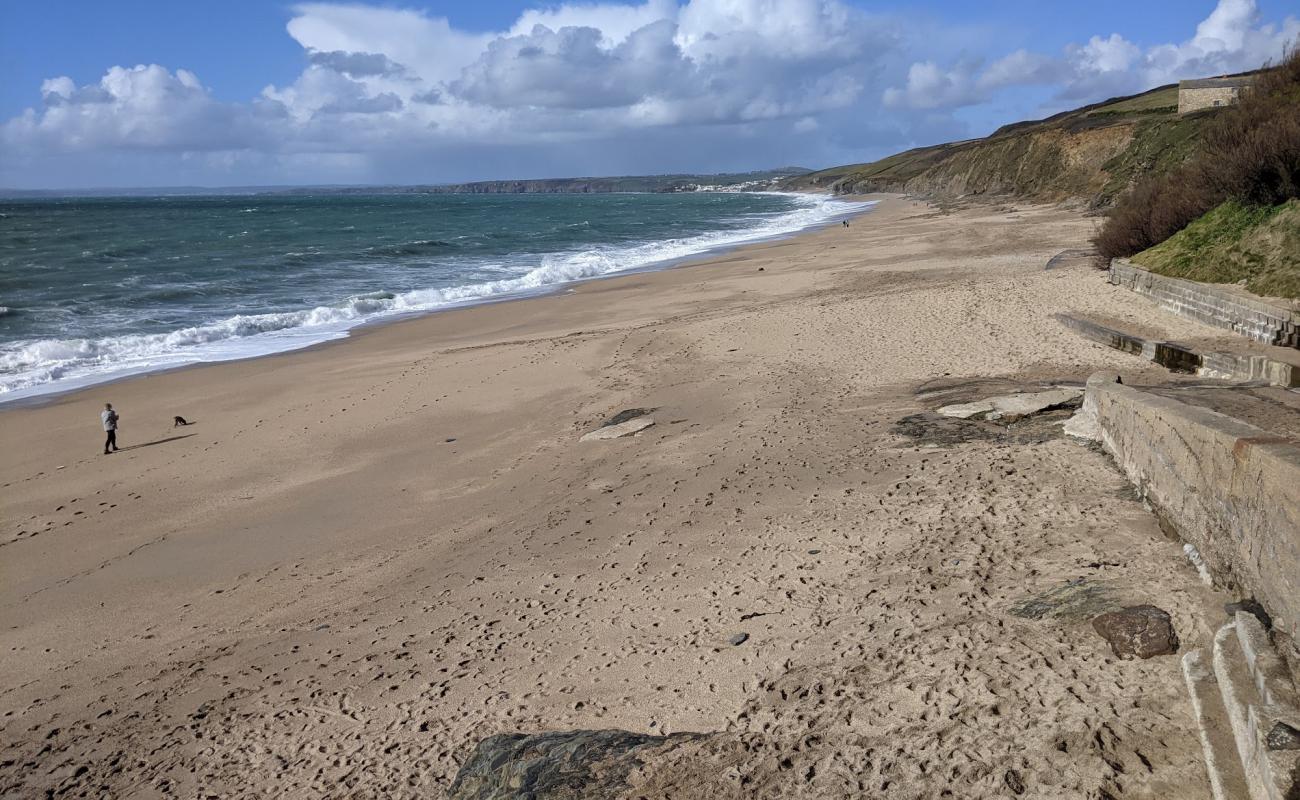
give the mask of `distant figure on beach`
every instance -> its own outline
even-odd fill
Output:
[[[101,414],[101,418],[106,437],[104,454],[115,452],[119,449],[116,442],[116,434],[119,416],[110,403],[106,403],[104,411]]]
[[[848,228],[849,226],[849,221],[847,220],[843,220],[842,223],[843,227]]]
[[[187,426],[192,423],[187,421],[184,417],[177,415],[174,418],[174,427]]]

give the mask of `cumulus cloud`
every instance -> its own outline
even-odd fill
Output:
[[[247,102],[221,102],[189,71],[154,65],[109,68],[100,79],[82,86],[62,75],[43,82],[40,103],[0,125],[0,177],[112,162],[125,154],[174,154],[168,168],[242,170],[262,180],[378,178],[382,168],[406,180],[497,176],[468,154],[490,152],[492,171],[527,166],[527,173],[597,170],[607,154],[612,169],[680,168],[685,153],[704,159],[726,156],[735,167],[852,157],[869,147],[890,149],[968,133],[952,110],[988,104],[1010,87],[1046,86],[1063,102],[1141,90],[1173,79],[1254,68],[1300,34],[1296,19],[1264,24],[1253,0],[1222,0],[1186,41],[1142,48],[1117,33],[1095,36],[1052,55],[1021,50],[1004,55],[967,55],[952,61],[907,55],[924,47],[904,17],[871,14],[842,0],[650,0],[629,4],[610,0],[525,10],[501,32],[466,31],[435,15],[408,9],[352,3],[307,2],[295,6],[286,32],[303,50],[306,65],[292,80],[276,82]],[[464,171],[445,176],[430,168],[416,176],[397,164],[459,164]],[[82,163],[64,156],[85,153]]]
[[[77,87],[69,77],[46,80],[42,86],[43,107],[39,111],[31,109],[4,124],[2,141],[11,147],[38,146],[62,152],[103,149],[197,151],[250,147],[265,143],[265,132],[286,116],[283,107],[267,102],[228,104],[215,100],[195,75],[183,69],[172,72],[159,65],[142,65],[131,68],[113,67],[97,83]]]
[[[1220,0],[1214,10],[1198,26],[1193,37],[1181,43],[1156,45],[1145,50],[1117,33],[1093,36],[1084,43],[1069,45],[1056,57],[1019,50],[983,68],[963,62],[946,69],[932,62],[913,63],[904,86],[887,88],[881,98],[888,107],[922,109],[955,108],[987,102],[995,90],[1013,86],[1056,85],[1058,101],[1100,100],[1108,96],[1138,92],[1182,79],[1250,70],[1281,56],[1286,46],[1300,38],[1300,20],[1290,16],[1279,24],[1263,23],[1255,0]]]
[[[537,24],[529,34],[505,37],[492,42],[482,56],[464,69],[460,78],[449,85],[450,91],[460,99],[500,108],[533,107],[579,109],[631,106],[651,96],[676,97],[687,87],[694,69],[674,40],[675,29],[671,21],[661,20],[637,29],[613,47],[604,47],[602,30],[590,27],[563,27],[556,31]]]
[[[951,69],[945,70],[932,61],[913,63],[908,71],[906,84],[901,88],[892,87],[885,90],[881,99],[886,107],[928,110],[940,108],[952,108],[979,103],[987,99],[987,91],[973,75],[970,64],[959,64]]]

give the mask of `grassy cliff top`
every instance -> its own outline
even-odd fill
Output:
[[[1244,283],[1245,288],[1258,295],[1300,299],[1300,201],[1293,200],[1282,205],[1270,207],[1250,207],[1231,201],[1223,203],[1165,241],[1132,257],[1135,263],[1159,274],[1213,283]]]

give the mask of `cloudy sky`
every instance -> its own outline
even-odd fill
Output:
[[[999,125],[1186,78],[1255,68],[1300,37],[1300,15],[1290,0],[1091,0],[1085,3],[1032,0],[650,0],[639,3],[547,3],[512,0],[358,3],[241,0],[177,2],[43,0],[0,4],[0,186],[13,188],[440,182],[498,178],[742,170],[794,164],[814,167],[877,158],[907,147],[987,134]]]

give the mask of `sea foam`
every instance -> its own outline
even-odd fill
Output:
[[[515,274],[500,279],[439,288],[418,289],[400,293],[378,291],[350,296],[337,304],[284,312],[234,316],[165,333],[137,334],[98,338],[28,340],[12,342],[0,349],[0,402],[77,388],[136,374],[199,363],[233,360],[289,351],[343,337],[354,327],[388,318],[544,292],[569,283],[664,265],[729,247],[776,238],[827,223],[870,208],[871,203],[843,201],[820,195],[789,195],[799,205],[792,210],[772,215],[755,215],[750,226],[682,238],[600,247],[535,256],[533,266],[515,266]],[[436,246],[441,243],[421,241],[420,246]]]

